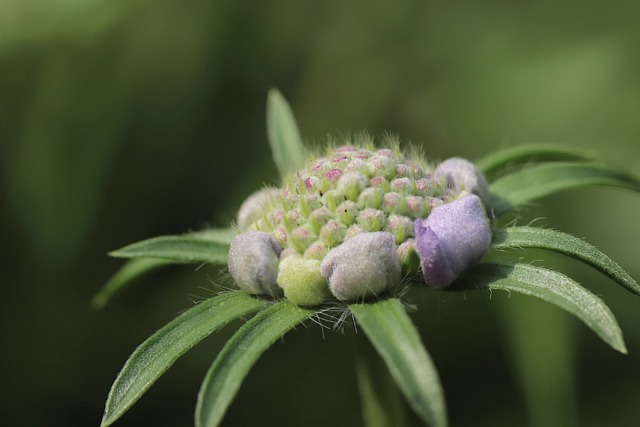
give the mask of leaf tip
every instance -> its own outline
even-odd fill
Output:
[[[107,427],[111,425],[112,425],[115,420],[110,417],[109,417],[107,413],[105,413],[101,421],[100,427]]]
[[[111,251],[107,252],[107,256],[115,258],[122,258],[126,257],[121,250],[113,250],[115,251]]]
[[[625,355],[629,354],[628,353],[628,350],[624,341],[621,337],[620,340],[620,341],[616,343],[615,344],[613,347],[615,350]]]
[[[100,292],[94,296],[91,300],[91,304],[90,302],[91,307],[95,310],[99,310],[103,308],[106,304],[108,300],[108,296],[107,298],[102,292]]]

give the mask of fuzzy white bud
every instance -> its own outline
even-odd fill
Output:
[[[251,294],[264,294],[274,296],[278,296],[283,293],[277,283],[278,261],[281,249],[277,242],[268,233],[257,231],[247,231],[237,235],[231,242],[228,260],[229,270],[233,278],[240,288]]]
[[[394,235],[388,232],[367,232],[355,236],[330,251],[325,257],[321,265],[321,273],[329,284],[329,289],[335,297],[341,300],[353,301],[380,294],[399,282],[401,275],[401,271],[396,248]]]

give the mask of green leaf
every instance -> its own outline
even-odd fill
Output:
[[[173,236],[161,236],[134,243],[109,253],[110,256],[122,258],[157,258],[169,260],[175,263],[209,263],[226,264],[227,260],[230,242],[237,232],[233,229],[220,229],[218,230],[209,230]]]
[[[254,298],[242,291],[238,291],[223,294],[200,303],[183,313],[158,331],[140,345],[129,358],[114,383],[109,394],[101,426],[109,426],[125,413],[176,360],[206,337],[232,320],[254,313],[267,305],[264,301]]]
[[[640,296],[640,286],[628,273],[606,255],[592,245],[583,240],[566,233],[542,228],[541,227],[511,227],[495,232],[493,236],[492,248],[499,250],[519,248],[537,248],[551,250],[572,257],[589,265],[598,270],[631,292]]]
[[[275,163],[281,175],[286,175],[286,174],[303,168],[306,158],[304,147],[300,135],[293,113],[288,103],[279,91],[275,89],[271,89],[268,94],[267,107],[267,128],[268,138]]]
[[[219,354],[206,375],[199,393],[195,416],[195,423],[197,427],[211,427],[219,424],[249,371],[262,353],[287,332],[314,314],[315,310],[297,306],[287,300],[283,300],[260,312],[240,328],[230,339]]]
[[[560,147],[556,145],[534,144],[529,144],[510,147],[489,154],[474,163],[488,179],[507,172],[513,171],[524,166],[542,162],[573,161],[585,161],[594,159],[594,154],[584,150],[579,150],[567,147]]]
[[[577,317],[613,348],[622,353],[627,352],[619,325],[611,312],[602,300],[568,277],[560,273],[543,268],[525,264],[517,264],[511,265],[487,263],[475,266],[466,273],[457,281],[452,290],[503,290],[516,292],[536,297],[555,305]]]
[[[165,266],[170,265],[170,261],[154,258],[138,258],[127,261],[111,278],[92,299],[92,306],[97,309],[102,309],[112,297],[130,283],[146,274]]]
[[[389,426],[400,427],[405,425],[403,407],[399,391],[383,361],[375,352],[367,340],[359,335],[355,337],[356,343],[356,370],[357,382],[361,400],[364,425],[368,427],[385,427]]]
[[[418,332],[400,302],[396,299],[387,299],[373,303],[351,304],[350,309],[361,327],[386,364],[391,374],[413,409],[427,424],[438,427],[447,426],[445,399],[436,369],[428,353],[423,345]]]
[[[536,165],[504,176],[491,183],[490,190],[492,197],[492,207],[495,214],[499,217],[515,208],[542,197],[558,192],[579,187],[594,186],[604,186],[628,189],[634,191],[640,191],[640,181],[634,176],[606,166],[590,163],[572,163],[561,162]]]

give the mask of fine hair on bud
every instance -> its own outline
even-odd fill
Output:
[[[381,294],[400,281],[401,272],[394,235],[388,232],[363,232],[346,241],[330,251],[325,257],[321,265],[321,272],[327,281],[331,292],[338,300],[349,301],[361,300],[371,296]]]
[[[228,260],[229,272],[240,288],[251,294],[275,296],[279,296],[283,293],[277,283],[278,261],[281,249],[277,242],[267,233],[258,231],[247,231],[237,235],[231,242]]]

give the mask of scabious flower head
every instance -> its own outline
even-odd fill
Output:
[[[281,189],[266,189],[251,196],[241,209],[237,220],[240,231],[251,230],[270,237],[272,243],[282,250],[275,263],[272,254],[260,258],[250,251],[231,251],[229,264],[232,276],[253,294],[263,288],[273,295],[273,286],[284,288],[284,294],[298,305],[317,305],[332,295],[339,300],[350,301],[384,293],[401,280],[401,272],[416,274],[416,264],[421,265],[427,282],[436,288],[448,285],[486,250],[484,235],[476,237],[477,229],[459,223],[462,214],[458,210],[472,209],[472,218],[481,217],[488,224],[481,201],[470,203],[463,201],[468,193],[478,194],[483,201],[488,198],[487,183],[472,163],[460,158],[449,159],[436,167],[418,154],[406,156],[393,142],[389,148],[377,148],[363,138],[354,144],[328,148],[325,154],[309,159],[304,168],[286,176]],[[252,254],[254,260],[269,264],[261,267],[246,267],[251,273],[239,271],[240,262],[234,258],[244,253]],[[467,257],[464,247],[477,240],[482,248]],[[436,224],[417,227],[438,211]],[[269,286],[265,286],[264,271],[272,272],[274,264],[276,272],[269,275]],[[425,235],[438,231],[438,240],[427,240]],[[265,237],[260,237],[261,254],[266,253]],[[445,279],[435,278],[441,269],[446,270]],[[445,209],[449,204],[460,209]],[[442,233],[443,229],[460,231]],[[454,255],[461,255],[464,260],[457,260]],[[414,261],[420,256],[420,263]]]

